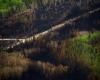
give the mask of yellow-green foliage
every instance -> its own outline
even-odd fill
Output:
[[[9,11],[11,8],[21,5],[23,3],[22,0],[0,0],[0,13],[4,13]]]
[[[90,64],[92,69],[94,70],[92,71],[96,71],[95,72],[100,74],[100,66],[99,68],[100,64],[100,32],[98,31],[99,32],[95,32],[88,35],[83,35],[77,38],[73,39],[73,44],[75,49],[74,53],[75,51],[79,56],[80,54],[80,58],[84,60],[86,63]]]

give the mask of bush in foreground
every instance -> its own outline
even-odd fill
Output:
[[[11,78],[15,76],[16,78],[16,76],[19,77],[20,77],[23,72],[27,69],[29,62],[30,61],[26,58],[20,53],[13,53],[1,52],[0,55],[0,80],[10,79]]]

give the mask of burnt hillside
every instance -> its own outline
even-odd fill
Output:
[[[32,9],[25,13],[24,12],[17,14],[19,15],[15,14],[14,16],[8,17],[8,20],[6,20],[7,18],[1,20],[0,25],[1,23],[0,30],[1,30],[0,33],[1,37],[13,37],[13,36],[17,37],[21,37],[26,35],[26,36],[38,33],[46,30],[50,28],[51,26],[56,25],[64,21],[65,20],[67,20],[82,14],[88,11],[98,7],[99,1],[98,4],[95,0],[94,4],[91,0],[90,2],[91,4],[90,6],[89,1],[85,1],[81,2],[81,0],[77,1],[70,0],[68,1],[65,0],[61,1],[60,0],[56,1],[53,0],[54,2],[51,1],[51,2],[40,1],[37,8],[32,8],[34,7],[30,6],[31,5],[33,4],[29,3],[30,5],[26,5],[31,7],[27,7],[30,9]],[[92,15],[89,15],[89,17],[82,19],[76,22],[76,23],[70,26],[74,27],[71,29],[75,28],[79,28],[79,29],[83,27],[85,30],[85,28],[88,29],[92,28],[88,26],[91,26],[96,29],[99,29],[99,13],[96,13]],[[95,20],[92,19],[96,18],[95,19]],[[91,24],[92,23],[94,24]],[[98,25],[95,25],[96,24]]]

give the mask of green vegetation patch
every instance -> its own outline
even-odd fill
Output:
[[[4,13],[8,12],[14,7],[21,6],[19,5],[23,4],[23,1],[21,0],[0,0],[0,13]]]
[[[88,42],[94,39],[95,41],[96,38],[100,38],[99,35],[100,37],[100,32],[98,30],[97,32],[86,34],[79,36],[73,39],[75,40],[75,39],[80,41],[83,42]]]
[[[91,67],[95,73],[99,73],[100,75],[100,32],[98,31],[99,32],[90,33],[92,34],[78,36],[78,37],[73,39],[73,44],[72,42],[73,47],[72,51],[76,54],[80,56],[80,59],[83,59],[83,61],[90,65],[91,65]]]
[[[94,73],[98,75],[99,73],[100,75],[100,32],[93,32],[95,33],[85,34],[81,35],[72,39],[69,39],[68,41],[68,39],[61,41],[58,45],[56,41],[54,42],[53,40],[53,44],[50,43],[48,44],[51,44],[52,48],[52,51],[58,56],[56,57],[59,62],[65,62],[70,61],[73,66],[76,62],[76,65],[78,65],[77,62],[80,63],[81,67],[84,65],[84,66],[88,66],[93,72]]]

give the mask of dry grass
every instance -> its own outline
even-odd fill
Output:
[[[31,70],[33,74],[34,77],[35,71],[39,71],[39,73],[37,75],[40,73],[41,74],[46,75],[43,77],[47,79],[51,78],[51,79],[55,78],[55,76],[59,77],[59,76],[67,73],[69,69],[70,68],[66,65],[58,64],[59,65],[52,64],[48,62],[38,61],[39,60],[35,61],[31,61],[24,56],[23,55],[22,53],[13,52],[13,53],[2,52],[0,55],[0,62],[1,60],[0,65],[0,80],[7,80],[11,79],[12,80],[17,79],[19,80],[24,79],[23,75],[27,76],[30,76],[30,72],[29,72],[31,68]],[[29,77],[26,79],[31,78]],[[28,73],[26,73],[24,72],[28,72]]]
[[[35,68],[35,70],[40,70],[38,71],[42,73],[40,74],[44,74],[46,79],[49,79],[50,77],[51,80],[55,78],[55,77],[59,77],[60,76],[68,73],[69,69],[70,68],[66,65],[58,64],[59,65],[52,64],[48,62],[36,61],[32,63],[32,68]]]
[[[5,79],[7,79],[11,77],[16,76],[20,77],[22,73],[26,70],[30,61],[26,58],[20,53],[9,53],[4,52],[0,53],[0,80]]]

